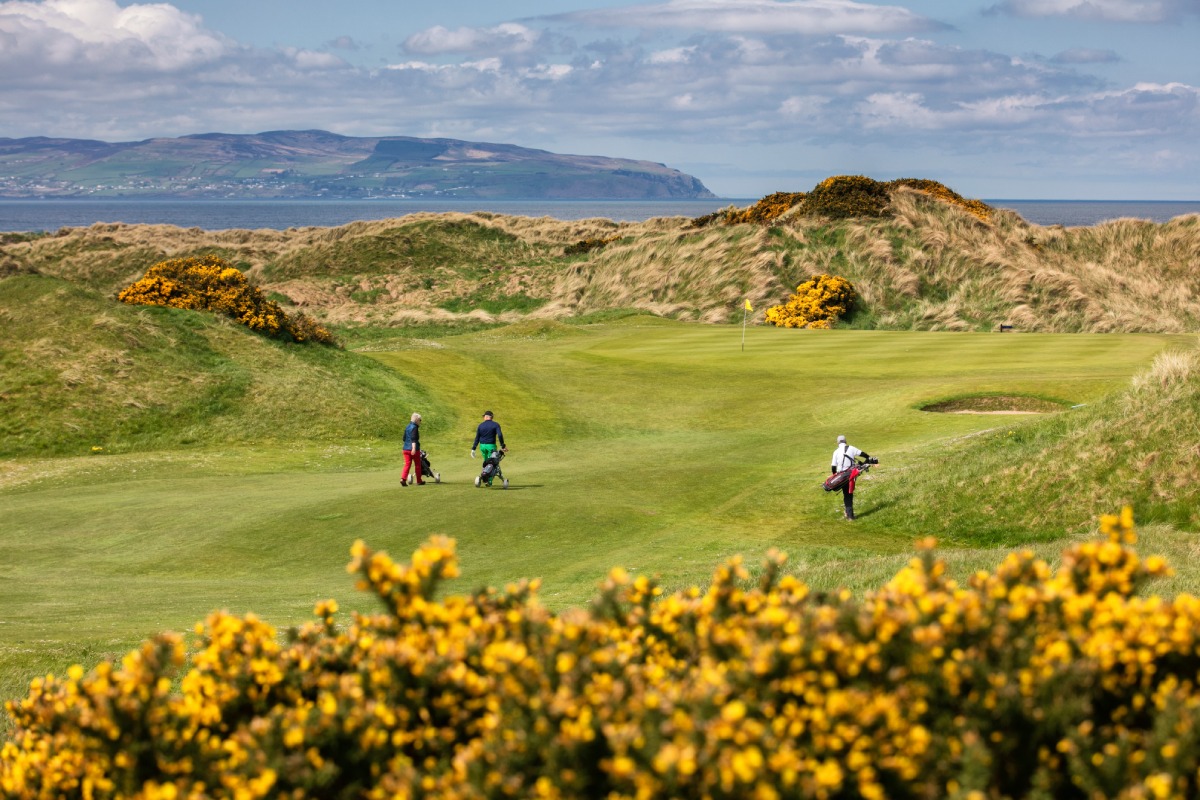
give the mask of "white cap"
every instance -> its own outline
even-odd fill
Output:
[[[838,443],[845,443],[847,438],[843,435],[838,435],[837,440]]]

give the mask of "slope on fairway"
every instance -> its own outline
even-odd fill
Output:
[[[423,398],[417,386],[400,375],[356,354],[314,345],[288,345],[253,334],[232,322],[210,314],[160,307],[130,307],[79,285],[39,275],[22,274],[0,279],[0,320],[5,330],[0,346],[0,455],[78,455],[99,446],[108,452],[128,452],[193,445],[278,441],[344,441],[395,436],[407,423],[407,408]]]
[[[915,533],[895,492],[931,450],[997,426],[997,417],[922,413],[924,402],[977,391],[1007,391],[1089,404],[1119,389],[1175,338],[1159,335],[1080,336],[753,330],[743,353],[739,328],[630,321],[550,336],[505,336],[504,330],[449,338],[376,355],[377,361],[419,388],[406,399],[432,423],[423,440],[443,483],[399,489],[396,442],[282,444],[5,463],[11,478],[0,491],[0,607],[7,609],[0,630],[1,689],[13,692],[44,667],[121,650],[158,629],[187,629],[211,610],[253,611],[280,626],[302,620],[316,600],[332,596],[348,608],[370,606],[343,573],[350,545],[358,537],[401,558],[434,533],[457,538],[464,577],[454,591],[541,576],[545,603],[558,608],[585,602],[608,569],[620,564],[635,574],[659,574],[668,588],[705,583],[717,561],[740,552],[753,564],[772,545],[786,550],[800,576],[819,587],[878,585],[904,557]],[[852,526],[839,521],[838,498],[819,489],[838,433],[883,458],[859,497],[860,521]],[[513,488],[480,490],[470,484],[480,465],[466,454],[483,409],[495,409],[512,450],[504,465]]]
[[[1194,337],[1181,337],[1174,349],[1159,353],[1151,366],[1121,390],[1063,413],[1017,425],[1004,425],[965,440],[941,443],[922,449],[920,461],[909,470],[909,480],[888,485],[882,499],[904,511],[903,528],[935,534],[948,544],[983,546],[1010,545],[1035,540],[1052,540],[1093,530],[1096,514],[1131,505],[1139,525],[1159,523],[1194,532],[1200,525],[1200,381],[1200,356]]]

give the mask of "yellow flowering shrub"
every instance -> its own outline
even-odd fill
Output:
[[[162,634],[116,663],[35,680],[27,698],[8,704],[15,732],[0,752],[0,793],[7,798],[680,798],[1185,798],[1200,794],[1200,600],[1138,595],[1147,579],[1169,572],[1162,559],[1137,556],[1131,512],[1102,519],[1102,539],[1071,546],[1056,570],[1027,552],[1014,553],[993,573],[979,572],[963,585],[949,578],[930,541],[886,586],[861,598],[844,591],[817,596],[784,570],[785,556],[772,551],[756,584],[737,558],[718,568],[709,587],[667,594],[651,579],[613,570],[590,607],[553,615],[538,603],[536,581],[459,596],[438,591],[458,570],[453,542],[435,537],[403,565],[357,542],[349,568],[385,610],[340,621],[333,601],[317,604],[315,620],[280,637],[260,619],[217,613],[197,628],[194,642]]]
[[[989,205],[979,200],[967,199],[940,183],[929,179],[903,178],[889,182],[889,186],[897,187],[901,186],[918,190],[945,202],[958,206],[964,209],[984,222],[990,222],[992,209]]]
[[[785,304],[769,307],[765,313],[766,321],[779,327],[819,329],[829,329],[837,319],[845,315],[854,304],[857,294],[852,284],[844,278],[822,274],[813,277],[798,286],[796,293]]]
[[[252,285],[243,273],[215,255],[164,260],[150,267],[144,276],[118,293],[118,300],[129,304],[166,306],[186,309],[210,311],[228,316],[254,331],[276,338],[284,338],[298,342],[310,341],[325,344],[337,344],[328,330],[303,314],[287,315],[277,303],[263,296],[260,290]]]
[[[801,203],[805,197],[805,192],[776,192],[764,197],[749,207],[741,209],[732,206],[691,220],[690,226],[700,228],[716,222],[727,225],[746,223],[768,224],[775,221],[792,208]]]
[[[795,207],[798,215],[833,219],[885,217],[889,215],[892,192],[901,187],[915,189],[944,202],[958,206],[987,223],[991,218],[991,207],[979,200],[968,200],[939,182],[927,179],[905,178],[883,182],[859,175],[849,176],[843,175],[826,178],[809,192],[776,192],[763,198],[753,205],[743,209],[730,207],[691,220],[691,227],[701,228],[714,223],[729,225],[745,223],[770,224]]]

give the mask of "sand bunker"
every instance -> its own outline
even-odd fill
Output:
[[[1059,412],[1066,408],[1065,404],[1039,398],[1024,396],[988,395],[957,398],[921,406],[922,411],[941,413],[980,414],[1039,414]]]

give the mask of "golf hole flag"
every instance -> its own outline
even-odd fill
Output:
[[[753,307],[748,299],[746,299],[745,302],[745,310],[748,311],[753,311]]]
[[[742,346],[741,348],[744,352],[746,323],[747,317],[747,313],[753,311],[753,307],[747,297],[744,302],[743,327]]]

